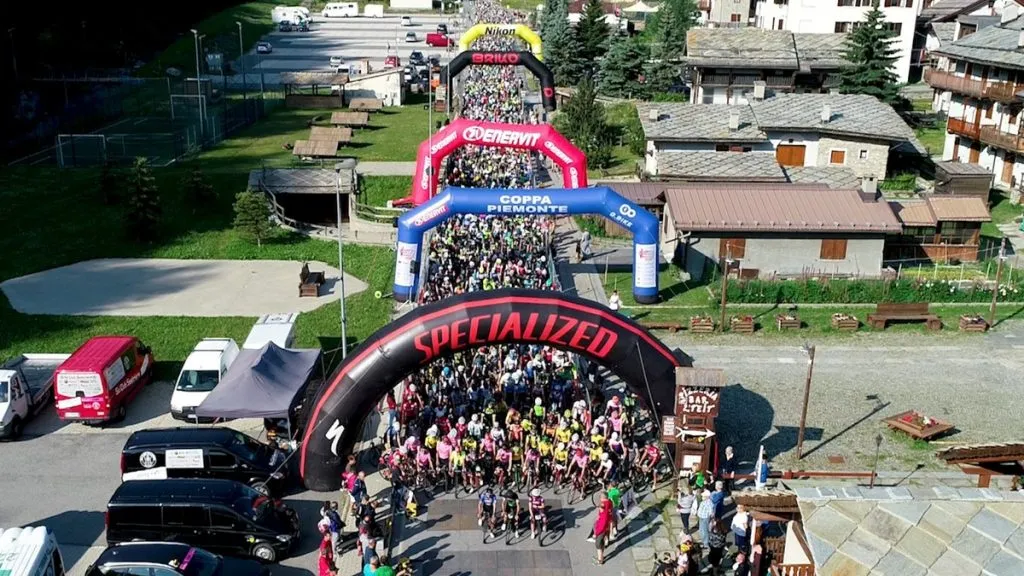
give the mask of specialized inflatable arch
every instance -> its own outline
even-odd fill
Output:
[[[404,378],[437,359],[464,350],[505,343],[525,343],[547,345],[579,354],[613,371],[655,414],[672,415],[674,411],[675,369],[686,361],[635,322],[594,302],[550,291],[501,290],[469,293],[419,307],[373,334],[346,357],[330,380],[319,391],[308,419],[300,450],[300,473],[308,489],[325,492],[341,489],[345,459],[359,439],[364,418],[373,411],[385,394]]]
[[[524,66],[536,76],[541,86],[542,104],[546,111],[552,111],[556,110],[555,80],[551,69],[531,53],[526,51],[491,52],[470,50],[459,53],[445,66],[440,70],[441,82],[447,84],[450,79],[456,77],[462,70],[471,65],[483,65]]]
[[[436,132],[419,146],[411,196],[394,202],[395,205],[412,204],[418,206],[429,200],[436,192],[441,163],[454,150],[467,145],[487,146],[537,151],[551,159],[561,169],[564,188],[584,188],[588,185],[586,155],[549,124],[511,124],[475,121],[459,117]]]
[[[449,187],[428,202],[398,217],[397,252],[393,297],[400,302],[414,300],[417,292],[419,265],[423,257],[423,237],[427,231],[456,214],[560,216],[582,214],[602,215],[631,233],[633,238],[633,297],[638,303],[649,304],[658,302],[659,221],[656,216],[607,187],[600,186],[586,189],[497,189]]]
[[[459,52],[468,50],[475,41],[484,36],[516,36],[528,44],[532,52],[539,60],[543,60],[542,42],[540,36],[527,26],[520,24],[504,24],[483,23],[472,26],[459,39]]]

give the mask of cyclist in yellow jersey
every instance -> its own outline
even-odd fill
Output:
[[[538,444],[538,449],[541,456],[543,458],[549,457],[553,449],[553,445],[549,437],[543,437]]]
[[[572,432],[567,426],[560,426],[555,433],[555,437],[558,443],[567,443],[570,441]]]
[[[563,444],[558,445],[561,447],[554,450],[554,459],[557,464],[562,466],[566,465],[568,460],[569,454],[569,450],[563,446],[565,445]]]
[[[537,448],[539,443],[538,435],[532,433],[525,437],[525,443],[527,448]]]
[[[604,441],[605,443],[605,438],[598,427],[595,426],[591,431],[590,439],[593,444],[599,447],[603,447]]]
[[[534,430],[535,426],[530,420],[523,420],[520,424],[522,429],[524,433],[529,434]]]
[[[589,451],[589,457],[591,462],[597,462],[601,460],[601,455],[604,451],[602,447],[594,445],[596,446],[591,447]]]
[[[523,454],[523,450],[522,446],[516,444],[511,447],[511,457],[512,461],[517,463],[522,461]]]
[[[462,440],[462,445],[464,450],[468,452],[476,450],[477,446],[477,440],[470,436],[468,436]]]

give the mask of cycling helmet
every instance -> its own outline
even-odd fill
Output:
[[[473,414],[471,417],[471,421],[475,423],[479,421],[479,415],[477,414]]]
[[[401,423],[397,420],[395,420],[392,424],[392,429],[396,431],[400,431],[401,425]]]
[[[597,426],[593,426],[591,430],[591,435],[596,435],[600,434],[600,430]]]
[[[465,372],[466,367],[464,366],[466,365],[459,365],[458,368],[458,370],[460,373]]]
[[[540,397],[536,397],[534,403],[537,406],[541,406],[542,404],[542,400]]]
[[[619,433],[614,431],[613,431],[611,435],[611,439],[612,441],[616,441],[619,440]]]
[[[449,366],[445,366],[442,370],[442,375],[446,377],[447,377],[451,375],[451,367]]]
[[[416,392],[416,385],[414,384],[410,384],[408,389],[410,393],[411,392]]]
[[[559,443],[557,448],[560,452],[561,451],[565,450],[566,446],[565,443]]]
[[[408,448],[404,445],[399,448],[399,453],[404,456],[408,454]]]
[[[427,436],[430,437],[436,437],[438,434],[439,430],[437,426],[438,425],[432,425],[427,431]]]
[[[602,452],[601,457],[601,461],[607,461],[609,458],[609,454],[606,452]]]
[[[602,425],[606,422],[606,418],[603,416],[599,416],[596,420],[596,424],[601,425]]]
[[[457,432],[455,429],[451,429],[448,434],[448,438],[452,439],[456,439],[457,437]]]
[[[574,443],[579,441],[580,439],[579,434],[573,434],[571,438],[571,441]]]
[[[480,466],[476,466],[475,468],[475,472],[477,473],[481,473],[482,472],[482,468]]]
[[[465,418],[460,416],[458,420],[458,424],[463,425],[467,424]]]
[[[530,493],[531,497],[538,497],[542,494],[539,488],[534,488]]]

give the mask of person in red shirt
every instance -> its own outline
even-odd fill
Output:
[[[597,519],[594,526],[594,539],[597,552],[596,564],[601,565],[604,563],[604,554],[610,531],[612,522],[613,507],[611,501],[606,496],[602,496],[600,508]]]
[[[332,544],[330,533],[328,532],[323,534],[319,549],[319,576],[336,576],[337,572],[334,565],[335,555]]]

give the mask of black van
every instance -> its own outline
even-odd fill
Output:
[[[297,514],[244,484],[227,480],[168,479],[164,480],[137,480],[122,483],[111,497],[106,509],[106,538],[109,545],[136,540],[182,542],[220,554],[236,556],[253,556],[264,562],[273,562],[287,555],[299,541],[299,527]]]
[[[275,449],[233,429],[213,427],[179,427],[136,431],[130,436],[122,449],[121,462],[122,481],[141,479],[176,478],[204,478],[233,480],[244,483],[265,494],[281,496],[288,485],[288,466],[272,466]],[[170,449],[172,457],[168,466],[167,454]],[[285,460],[282,452],[277,460]]]

